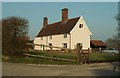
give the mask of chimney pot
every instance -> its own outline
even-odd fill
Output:
[[[62,10],[62,22],[66,22],[68,18],[68,10],[69,9],[65,8],[63,9]]]

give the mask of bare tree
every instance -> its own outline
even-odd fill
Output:
[[[2,54],[2,21],[0,19],[0,51]]]
[[[117,19],[118,25],[117,30],[115,31],[118,33],[111,38],[109,38],[105,41],[107,45],[109,48],[113,48],[120,49],[120,14],[119,14],[115,16],[116,21]]]
[[[106,43],[108,48],[114,48],[118,49],[118,36],[114,35],[116,36],[111,37],[113,38],[109,38],[105,41]]]
[[[117,30],[118,34],[118,49],[120,49],[120,14],[119,14],[115,17],[118,22],[118,26]],[[119,1],[119,3],[120,3],[120,2]]]
[[[17,51],[20,49],[24,49],[26,47],[22,45],[26,44],[25,43],[27,38],[26,39],[28,31],[28,25],[29,27],[28,22],[28,20],[24,18],[12,16],[10,17],[9,17],[2,19],[2,50],[4,55],[11,55],[9,56],[17,55]]]

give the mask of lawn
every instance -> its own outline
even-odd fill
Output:
[[[105,54],[96,53],[92,53],[91,52],[90,57],[91,62],[109,62],[112,61],[110,62],[115,61],[120,61],[120,55]]]
[[[62,58],[69,59],[76,60],[76,53],[74,52],[48,52],[50,51],[46,52],[42,51],[38,52],[31,52],[33,51],[27,53],[31,54],[38,55],[51,57]]]
[[[76,58],[77,54],[76,52],[51,52],[53,53],[49,52],[45,52],[41,51],[42,52],[29,52],[30,54],[39,55],[51,57],[52,56],[53,57],[62,58],[69,59],[76,60],[77,56]],[[111,61],[120,60],[120,55],[104,54],[98,53],[91,53],[90,56],[90,61]]]
[[[62,63],[62,65],[66,64],[70,64],[75,65],[79,63],[75,62],[69,62],[65,61],[53,60],[51,62],[51,59],[42,58],[28,57],[29,58],[24,57],[20,57],[16,58],[17,57],[12,57],[8,59],[4,59],[4,58],[1,60],[9,62],[21,63],[25,63],[40,64],[57,64],[61,65]],[[44,51],[38,52],[31,52],[33,51],[27,53],[31,54],[38,55],[50,57],[61,58],[65,59],[76,60],[77,56],[76,58],[76,53],[74,52],[51,52],[53,53],[49,52],[42,52]],[[94,62],[106,62],[115,61],[119,60],[120,62],[120,55],[105,54],[95,53],[91,53],[90,55],[90,59],[91,63]]]
[[[58,65],[69,65],[67,64],[72,65],[77,65],[79,63],[75,62],[69,62],[56,60],[51,61],[50,59],[40,58],[31,57],[27,58],[25,57],[14,58],[16,57],[12,57],[10,58],[6,60],[7,59],[1,59],[5,62],[10,62],[15,63],[19,63],[32,64],[51,64],[55,65],[53,64]]]

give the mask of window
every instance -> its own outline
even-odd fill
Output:
[[[43,40],[43,37],[41,37],[41,40]]]
[[[67,48],[67,43],[63,43],[63,48]]]
[[[67,34],[64,34],[64,38],[67,38]]]
[[[49,39],[52,39],[52,36],[49,36]]]
[[[52,43],[49,43],[49,46],[52,46]]]
[[[49,46],[52,46],[52,43],[49,43]],[[50,47],[50,50],[52,50],[52,47]]]
[[[40,48],[42,48],[42,44],[40,44]]]
[[[80,23],[79,28],[83,28],[83,24],[81,24]]]

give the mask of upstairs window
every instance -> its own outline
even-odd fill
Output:
[[[64,38],[67,38],[67,34],[64,34]]]
[[[83,24],[79,24],[79,28],[83,28]]]
[[[52,39],[52,36],[49,36],[49,39]]]
[[[41,40],[43,40],[43,37],[41,37]]]

